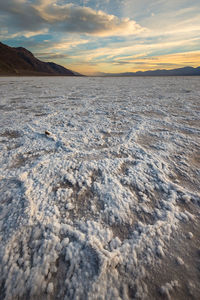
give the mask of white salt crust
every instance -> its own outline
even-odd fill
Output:
[[[2,299],[54,299],[125,299],[136,298],[149,299],[148,288],[144,280],[147,273],[147,267],[164,258],[167,254],[167,247],[172,234],[178,231],[182,223],[195,222],[195,215],[187,210],[188,203],[199,204],[199,172],[197,154],[199,147],[199,108],[200,90],[198,78],[127,78],[16,78],[0,78],[0,144],[0,258],[2,270],[0,277]],[[176,280],[161,287],[161,292],[169,298],[172,290],[179,287]],[[183,260],[177,256],[177,264],[184,265]],[[194,234],[188,232],[188,243]]]

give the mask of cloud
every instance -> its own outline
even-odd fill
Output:
[[[153,70],[161,68],[169,69],[185,67],[186,65],[195,67],[199,66],[200,62],[200,51],[193,51],[191,52],[177,53],[166,55],[160,55],[152,57],[146,57],[139,59],[130,59],[120,63],[116,62],[116,61],[100,63],[96,63],[97,67],[98,68],[86,67],[89,64],[86,62],[81,66],[81,62],[77,69],[83,73],[87,71],[87,74],[91,74],[93,72],[98,69],[99,71],[109,73],[133,72],[140,71]]]
[[[151,57],[142,57],[138,60],[137,58],[129,58],[129,60],[126,59],[125,62],[122,57],[119,61],[114,60],[113,63],[115,65],[126,65],[126,63],[129,67],[129,71],[131,66],[139,70],[146,70],[150,69],[152,70],[160,68],[168,68],[166,69],[183,67],[189,65],[195,67],[199,66],[200,60],[200,51],[192,51],[190,52],[176,53],[164,55],[160,55]]]
[[[6,1],[0,1],[0,16],[4,16],[4,19],[7,18],[7,24],[9,25],[7,26],[13,28],[14,26],[16,30],[20,29],[21,30],[29,30],[27,31],[41,30],[42,28],[45,24],[44,20],[42,19],[39,13],[34,7],[34,6],[24,0],[8,0]]]
[[[39,35],[42,35],[48,33],[48,29],[46,27],[45,29],[34,31],[22,31],[12,34],[8,34],[8,31],[6,30],[5,29],[4,34],[1,35],[1,31],[0,32],[0,36],[2,36],[2,38],[5,38],[10,39],[18,37],[23,37],[21,36],[28,38]]]
[[[161,0],[101,0],[75,0],[71,1],[63,0],[0,0],[0,39],[9,42],[14,45],[13,39],[17,44],[21,44],[43,59],[48,60],[54,60],[58,63],[74,69],[74,65],[81,74],[86,70],[90,71],[103,70],[110,68],[117,72],[121,70],[130,71],[130,66],[138,69],[153,68],[159,65],[168,64],[168,59],[173,61],[173,65],[179,64],[176,60],[180,59],[180,64],[189,62],[188,57],[185,62],[182,56],[163,56],[177,53],[194,51],[199,49],[200,42],[199,35],[200,25],[198,0],[189,3],[188,0],[171,0],[167,1]],[[30,38],[35,36],[49,33],[47,37]],[[199,58],[196,54],[194,58],[199,65]],[[158,56],[161,62],[155,61]]]
[[[73,69],[73,65],[79,73],[88,74],[98,70],[104,72],[127,72],[137,70],[157,69],[166,63],[166,68],[174,67],[175,68],[180,66],[189,65],[196,66],[200,64],[200,60],[199,51],[191,54],[191,45],[198,45],[199,39],[193,39],[187,40],[189,47],[185,47],[186,40],[181,40],[161,41],[154,44],[147,42],[141,41],[136,44],[131,41],[125,41],[121,44],[116,42],[110,43],[105,47],[99,47],[95,49],[90,49],[85,47],[76,51],[68,52],[69,55],[67,64],[70,64],[70,68]],[[182,56],[181,52],[185,52]],[[173,54],[166,54],[171,52]],[[176,55],[177,51],[180,53]]]
[[[134,21],[127,18],[120,19],[116,16],[107,14],[101,11],[96,11],[90,8],[86,7],[80,7],[75,6],[68,4],[70,5],[66,5],[58,16],[63,19],[63,24],[62,22],[63,29],[69,32],[73,32],[84,33],[99,36],[107,36],[124,35],[128,35],[137,34],[145,29],[143,28]]]
[[[62,59],[66,59],[70,56],[66,54],[56,53],[43,52],[45,53],[40,52],[42,53],[34,53],[35,56],[39,59],[47,61],[51,60]]]
[[[91,35],[100,36],[113,36],[120,35],[124,36],[137,34],[146,30],[134,21],[128,18],[119,18],[115,16],[99,10],[98,11],[91,8],[75,5],[72,3],[58,5],[56,0],[38,0],[32,3],[25,0],[8,0],[6,1],[0,2],[0,10],[5,12],[12,17],[12,21],[20,28],[29,30],[29,28],[36,30],[45,26],[50,28],[54,31],[59,31]]]
[[[63,39],[60,41],[56,43],[51,43],[50,49],[53,50],[53,49],[62,50],[68,50],[72,48],[74,48],[81,45],[82,44],[86,44],[90,41],[87,39],[78,39],[71,37],[69,38],[71,39]]]
[[[94,49],[88,50],[90,49],[79,50],[78,54],[70,57],[76,59],[79,57],[87,61],[107,61],[115,59],[119,57],[127,56],[132,57],[138,59],[138,55],[144,54],[146,55],[147,53],[152,55],[154,52],[158,52],[162,53],[167,49],[172,51],[175,49],[182,47],[186,44],[186,40],[170,40],[168,41],[163,41],[155,43],[148,43],[150,42],[145,43],[142,41],[135,43],[131,41],[127,41],[122,43],[118,43],[114,42],[105,47],[99,47],[98,49]],[[187,40],[190,46],[199,42],[199,38],[194,38]]]

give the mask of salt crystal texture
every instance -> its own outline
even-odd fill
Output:
[[[69,299],[129,299],[134,297],[140,299],[151,299],[148,285],[145,281],[148,267],[165,260],[168,256],[169,242],[174,233],[178,233],[182,225],[195,222],[195,212],[199,213],[199,169],[197,153],[200,147],[199,136],[199,115],[200,99],[198,78],[104,78],[6,78],[0,77],[0,243],[0,258],[2,270],[0,274],[1,299]],[[161,287],[161,292],[168,297],[178,284],[171,282]],[[188,233],[187,243],[192,242],[193,233]],[[195,210],[189,210],[190,202],[196,206]],[[177,262],[181,265],[185,262],[178,256]],[[183,92],[188,88],[190,93]]]

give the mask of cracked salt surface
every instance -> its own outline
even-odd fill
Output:
[[[0,299],[158,299],[162,297],[170,299],[198,299],[200,267],[199,215],[200,195],[199,187],[200,181],[200,134],[199,124],[200,110],[200,86],[198,77],[182,78],[14,78],[0,78],[0,218],[1,236],[0,261],[1,265],[0,280]]]

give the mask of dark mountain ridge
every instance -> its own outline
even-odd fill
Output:
[[[30,51],[22,47],[13,48],[15,47],[10,47],[0,42],[0,75],[11,76],[68,76],[77,76],[77,73],[63,67],[52,62],[45,62],[41,61],[35,57]]]

